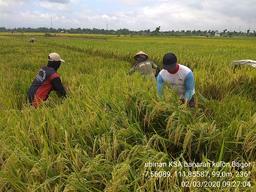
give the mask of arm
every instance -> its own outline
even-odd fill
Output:
[[[52,83],[53,88],[57,93],[59,97],[66,97],[66,93],[65,89],[62,84],[61,80],[58,76],[57,78],[52,79],[51,83]]]
[[[164,81],[161,75],[159,74],[158,73],[157,80],[157,89],[158,95],[161,97],[159,98],[163,98],[163,93]]]
[[[134,67],[133,67],[129,70],[128,74],[130,75],[134,73],[135,71]]]
[[[134,73],[135,71],[136,62],[130,69],[128,73],[130,75]]]
[[[153,70],[154,69],[158,69],[159,68],[152,60],[151,62]]]
[[[152,68],[155,69],[155,77],[157,77],[160,71],[160,68],[158,67],[159,66],[154,63],[155,62],[150,62],[152,63]]]
[[[195,87],[194,77],[192,72],[191,72],[186,76],[185,83],[185,103],[186,103],[191,100],[192,97],[194,93]]]

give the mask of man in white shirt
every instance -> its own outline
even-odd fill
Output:
[[[179,96],[182,103],[187,104],[191,107],[195,107],[195,102],[194,98],[195,90],[195,85],[194,78],[192,70],[185,66],[177,63],[177,58],[175,54],[171,53],[168,53],[164,55],[163,60],[163,68],[159,73],[157,77],[157,85],[158,95],[163,98],[163,90],[164,84],[166,84],[171,88],[175,90]]]

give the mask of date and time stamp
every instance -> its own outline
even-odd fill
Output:
[[[197,163],[193,162],[189,163],[185,162],[173,161],[171,162],[162,162],[164,163],[149,162],[145,163],[145,169],[144,176],[148,178],[166,178],[173,177],[180,178],[180,186],[188,188],[192,187],[195,188],[252,188],[252,180],[255,176],[253,172],[251,171],[256,164],[251,162],[242,163],[237,161],[227,162],[215,162]]]

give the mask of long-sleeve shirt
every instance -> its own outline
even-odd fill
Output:
[[[136,71],[138,71],[141,75],[150,76],[154,76],[155,74],[155,70],[159,69],[158,68],[158,66],[152,61],[146,60],[148,61],[138,62],[140,63],[135,63],[131,69],[130,68],[129,74],[131,74],[135,72]]]
[[[55,90],[59,96],[64,97],[66,97],[66,92],[63,86],[61,81],[60,76],[53,68],[49,67],[42,67],[39,71],[32,83],[32,84],[29,89],[28,93],[28,97],[30,102],[33,106],[38,107],[42,102],[43,101],[47,100],[47,99],[49,95],[52,90]]]
[[[58,77],[56,78],[54,78],[51,82],[53,87],[53,91],[54,90],[56,91],[58,96],[61,97],[66,97],[66,91],[62,83],[60,78]]]
[[[179,64],[179,70],[174,74],[169,73],[168,71],[164,69],[160,71],[160,72],[157,77],[157,87],[158,95],[161,97],[163,97],[163,90],[164,84],[166,84],[177,92],[181,99],[186,99],[184,100],[190,101],[192,97],[195,93],[195,83],[193,73],[188,67]]]

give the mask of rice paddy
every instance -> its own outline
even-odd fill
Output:
[[[29,39],[35,35],[11,35],[3,34],[0,39],[0,191],[82,191],[91,192],[104,191],[109,192],[152,191],[256,191],[256,167],[254,163],[256,156],[256,69],[245,67],[235,71],[230,66],[231,60],[244,59],[255,59],[256,39],[178,37],[158,37],[81,35],[48,37],[36,36],[36,43],[30,43]],[[165,99],[159,99],[156,90],[156,82],[142,77],[138,73],[131,76],[127,74],[133,60],[133,54],[140,50],[145,51],[161,67],[162,56],[167,52],[172,51],[178,56],[179,63],[189,66],[195,74],[197,107],[193,110],[180,105],[178,98],[170,89],[165,89]],[[66,61],[59,70],[62,80],[68,91],[68,99],[60,100],[54,92],[49,98],[39,110],[29,106],[26,99],[27,91],[34,77],[41,66],[46,65],[49,52],[58,52]],[[148,162],[163,163],[178,162],[183,165],[190,162],[211,163],[223,162],[252,163],[248,167],[235,164],[228,166],[193,167],[185,166],[145,166]],[[200,175],[186,175],[197,171]]]

